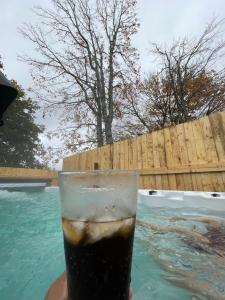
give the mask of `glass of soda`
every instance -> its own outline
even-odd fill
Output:
[[[130,171],[119,171],[111,170],[109,171],[70,171],[60,172],[59,177],[60,192],[61,196],[62,220],[67,276],[69,300],[129,300],[129,292],[131,265],[137,201],[137,190],[138,176],[136,172]]]

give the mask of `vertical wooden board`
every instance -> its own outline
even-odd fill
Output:
[[[98,148],[96,148],[96,161],[98,164],[98,168],[101,170],[100,154],[102,152],[99,151],[100,147]]]
[[[212,187],[212,191],[215,192],[216,192],[218,188],[218,184],[217,177],[216,178],[215,173],[210,173],[211,183]]]
[[[185,190],[188,191],[192,191],[193,189],[191,175],[189,174],[183,174],[184,186]]]
[[[205,173],[205,179],[204,183],[207,187],[208,192],[209,191],[213,191],[213,186],[211,178],[210,173]]]
[[[85,169],[88,167],[89,170],[93,170],[93,165],[92,160],[93,154],[93,150],[89,150],[91,151],[87,151],[86,154],[86,163],[84,162]],[[85,160],[85,157],[84,158]]]
[[[197,190],[199,191],[203,191],[204,190],[203,187],[202,183],[202,179],[199,173],[196,173],[196,178],[195,176],[197,186]]]
[[[81,170],[80,157],[79,153],[77,156],[77,160],[76,158],[77,162],[77,169],[80,170]]]
[[[92,169],[96,168],[95,167],[95,163],[98,163],[97,158],[97,149],[96,148],[92,150]]]
[[[130,150],[129,154],[130,162],[130,169],[132,170],[136,169],[137,158],[136,157],[137,152],[136,149],[136,139],[135,137],[131,139],[130,140]]]
[[[207,116],[199,119],[199,123],[202,129],[203,142],[204,142],[206,154],[206,159],[208,163],[217,163],[218,161],[218,157],[216,149],[216,146],[214,141],[213,136],[211,125],[208,117]]]
[[[120,169],[123,170],[125,169],[125,154],[124,145],[124,141],[120,141],[120,154],[121,152],[120,157]]]
[[[113,149],[112,147],[111,152],[113,156],[112,163],[113,165],[113,169],[118,169],[118,144],[117,142],[113,144]]]
[[[223,141],[221,141],[223,145],[224,153],[225,151],[225,111],[221,112],[218,112],[219,118],[221,121],[221,126],[222,124],[221,129],[221,140]],[[223,160],[224,162],[225,160],[225,155]]]
[[[184,128],[183,124],[180,124],[176,126],[178,141],[180,153],[181,159],[181,165],[184,166],[188,166],[189,162],[188,158],[188,154],[186,144]]]
[[[104,170],[104,158],[103,147],[100,147],[99,150],[99,162],[102,170],[103,168]]]
[[[153,152],[153,158],[154,168],[160,168],[160,156],[158,142],[157,135],[157,131],[153,131],[155,132],[152,132],[151,137],[152,135]]]
[[[105,158],[105,146],[104,146],[99,149],[100,151],[100,161],[101,169],[106,169]]]
[[[78,153],[77,156],[77,165],[79,170],[81,170],[81,153]]]
[[[128,141],[127,138],[124,142],[124,162],[125,170],[128,170],[129,166],[129,160],[128,153],[129,155],[128,146]]]
[[[82,170],[82,156],[80,152],[79,155],[78,161],[79,167],[79,169]]]
[[[66,157],[65,159],[64,157],[63,162],[62,170],[64,170],[68,169],[69,161]]]
[[[142,164],[142,169],[147,169],[149,167],[148,162],[148,150],[147,141],[148,135],[144,135],[140,136],[140,139],[142,151],[142,158],[141,156]]]
[[[114,145],[108,145],[104,146],[106,147],[105,151],[106,159],[106,169],[112,169],[113,165],[112,167],[112,146]]]
[[[105,151],[106,155],[106,168],[108,169],[112,169],[112,155],[111,157],[112,151],[112,145],[107,145],[106,148],[106,153]]]
[[[92,150],[92,169],[96,168],[95,167],[95,163],[97,162],[96,159],[96,148]]]
[[[145,176],[145,184],[147,189],[156,189],[156,187],[155,176],[153,175],[147,175],[149,176]]]
[[[99,149],[101,149],[101,161],[102,169],[106,169],[107,168],[106,165],[106,158],[105,147],[107,146],[103,146]]]
[[[77,170],[77,161],[78,157],[77,155],[73,155],[75,156],[70,157],[68,161],[68,164],[66,170],[69,170],[74,169],[72,170]]]
[[[144,176],[140,176],[139,179],[140,177],[139,183],[139,187],[140,189],[144,189]]]
[[[94,168],[94,164],[93,157],[94,153],[92,149],[90,152],[89,159],[89,166],[90,170],[93,170]]]
[[[69,168],[69,158],[65,158],[64,157],[63,162],[62,170],[68,170]]]
[[[207,174],[202,173],[200,174],[199,175],[200,179],[201,178],[202,183],[202,187],[203,191],[210,191],[210,188],[212,191],[211,177]]]
[[[217,175],[216,177],[214,172],[212,173],[210,173],[211,184],[212,186],[212,191],[214,192],[218,191],[218,186]]]
[[[220,173],[222,177],[223,185],[224,187],[223,192],[225,192],[225,172],[220,172]]]
[[[177,133],[176,128],[177,127],[173,127],[169,128],[170,133],[170,137],[172,150],[173,158],[172,156],[173,162],[173,167],[175,168],[179,168],[181,165],[181,159],[180,150],[179,146]]]
[[[70,167],[70,163],[71,164],[74,170],[79,170],[78,166],[79,168],[78,161],[79,163],[78,156],[79,155],[74,155],[73,158],[73,162],[72,164],[70,159],[68,162],[67,170],[68,169],[69,171]]]
[[[113,169],[113,165],[114,155],[114,144],[110,144],[112,145],[109,145],[109,168],[112,169]]]
[[[85,167],[86,170],[87,166],[89,170],[93,170],[93,164],[92,160],[93,154],[93,150],[89,150],[91,151],[87,151],[86,154],[86,163],[84,163]]]
[[[70,157],[68,158],[63,160],[63,170],[70,170],[70,166],[72,159],[72,157]]]
[[[142,144],[142,136],[140,136],[136,138],[137,155],[137,165],[136,167],[138,170],[142,170],[143,166],[143,159]]]
[[[193,189],[191,190],[195,191],[198,191],[198,187],[196,178],[196,174],[192,173],[191,175],[192,185]]]
[[[85,155],[87,154],[79,153],[79,161],[80,169],[83,170],[85,168],[83,162],[84,164],[84,158],[83,160],[84,155]]]
[[[82,159],[81,157],[82,165],[82,169],[84,170],[86,169],[91,170],[92,168],[91,158],[92,154],[92,150],[88,150],[90,151],[86,151],[82,153],[81,152]]]
[[[98,157],[99,157],[98,161],[100,165],[100,169],[103,169],[103,152],[102,147],[99,147],[98,150]]]
[[[214,140],[216,147],[218,158],[220,162],[224,162],[225,160],[225,134],[224,117],[224,113],[220,114],[221,113],[216,113],[209,115],[209,119],[211,126],[213,134]]]
[[[156,130],[157,136],[158,153],[160,165],[161,168],[166,168],[166,158],[165,147],[164,134],[164,130],[158,130],[157,132]]]
[[[217,179],[218,183],[217,191],[222,192],[224,191],[224,188],[223,177],[221,173],[222,172],[216,172],[215,175]]]
[[[128,158],[127,156],[128,162],[128,170],[132,169],[133,156],[132,145],[131,139],[129,139],[127,140],[128,152]]]
[[[142,187],[143,185],[143,180],[141,176],[139,177],[138,188],[140,189],[144,188]]]
[[[183,174],[177,174],[175,175],[176,177],[177,190],[185,190],[185,188]]]
[[[151,141],[152,141],[150,137],[149,138],[149,134],[145,134],[140,137],[141,141],[142,153],[142,169],[148,169],[149,167],[149,147],[147,146],[150,146],[150,152],[151,150]],[[144,186],[147,188],[149,188],[150,184],[150,180],[151,180],[149,176],[144,176]]]
[[[90,158],[91,156],[89,151],[86,151],[80,154],[80,159],[81,159],[80,161],[82,170],[86,170],[86,169],[90,170],[91,169]]]
[[[202,164],[207,163],[207,157],[205,148],[204,143],[202,131],[201,124],[200,126],[199,120],[196,120],[191,122],[193,130],[193,143],[195,146],[196,147],[197,159],[198,164]]]
[[[169,190],[169,184],[168,175],[164,174],[166,175],[162,175],[161,177],[162,183],[162,189],[165,190]]]
[[[117,142],[117,148],[118,154],[117,169],[120,169],[121,153],[121,142]]]
[[[133,155],[132,168],[133,170],[137,170],[138,169],[137,164],[138,164],[137,151],[137,137],[133,137],[131,143],[132,141],[132,149]]]
[[[176,178],[175,174],[170,174],[169,176],[168,174],[169,188],[171,190],[176,190],[177,189]]]
[[[101,169],[101,166],[99,160],[99,152],[97,147],[96,150],[96,161],[98,164],[98,168]]]
[[[160,175],[155,175],[155,185],[157,190],[162,190],[162,176]]]
[[[143,154],[145,160],[146,158],[146,162],[145,167],[150,169],[154,167],[154,162],[153,145],[153,135],[151,134],[147,134],[143,136],[143,143],[142,141],[143,147]]]
[[[199,164],[198,163],[196,149],[195,144],[194,146],[193,135],[193,131],[192,127],[191,122],[188,122],[183,124],[184,128],[185,137],[186,145],[188,156],[189,167],[190,166]]]
[[[79,160],[79,156],[77,154],[76,157],[74,159],[74,169],[79,170],[80,170]]]
[[[170,168],[174,167],[173,151],[171,143],[170,131],[169,128],[165,128],[164,131],[164,138],[165,148],[166,164],[167,167]]]
[[[212,191],[213,187],[213,185],[211,183],[211,176],[210,178],[209,174],[206,174],[202,173],[198,175],[201,177],[202,187],[203,191]]]
[[[148,188],[148,183],[147,176],[142,176],[142,178],[143,188],[146,189]]]
[[[76,170],[80,170],[81,169],[80,164],[80,155],[78,155],[80,154],[76,155],[75,159],[75,163],[74,167]]]
[[[95,161],[98,165],[98,168],[101,169],[101,166],[99,160],[99,153],[98,148],[96,148],[95,157]]]

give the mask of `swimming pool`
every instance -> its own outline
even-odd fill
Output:
[[[138,219],[142,221],[136,230],[132,274],[132,286],[134,293],[133,300],[174,300],[225,299],[225,258],[224,237],[220,232],[216,232],[213,245],[202,243],[189,232],[198,232],[200,236],[206,236],[208,223],[202,221],[208,219],[214,219],[224,226],[224,210],[218,210],[202,208],[180,207],[169,208],[162,205],[152,205],[152,201],[147,198],[142,197],[139,202],[138,209]],[[50,283],[65,269],[61,226],[60,221],[59,194],[57,188],[47,188],[40,192],[17,192],[0,191],[0,299],[7,300],[42,300]],[[186,228],[183,231],[176,228]],[[153,223],[153,227],[146,226]],[[170,229],[165,232],[165,227]]]

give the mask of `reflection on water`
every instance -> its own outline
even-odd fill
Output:
[[[189,209],[152,208],[142,205],[139,209],[138,218],[139,220],[136,232],[137,239],[140,239],[148,249],[148,253],[163,271],[162,277],[171,284],[195,294],[196,299],[225,299],[225,223],[224,212],[220,212],[208,211],[204,209],[193,210]],[[184,299],[193,299],[191,298],[181,298]]]
[[[5,191],[3,190],[10,192],[25,192],[30,193],[43,192],[46,187],[46,183],[44,182],[34,182],[28,183],[14,182],[10,183],[6,182],[0,182],[0,191]]]

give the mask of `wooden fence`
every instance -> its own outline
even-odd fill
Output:
[[[57,186],[58,184],[58,173],[55,171],[51,171],[43,169],[36,169],[18,168],[4,167],[0,167],[0,180],[6,181],[7,180],[17,180],[19,181],[24,180],[28,181],[35,180],[50,181],[52,186]]]
[[[140,174],[140,188],[157,189],[184,190],[207,191],[225,191],[225,112],[218,112],[200,119],[157,131],[133,138],[114,143],[113,145],[108,145],[92,150],[78,154],[73,155],[64,159],[63,170],[75,170],[92,169],[98,166],[101,169],[118,169],[139,170]]]

